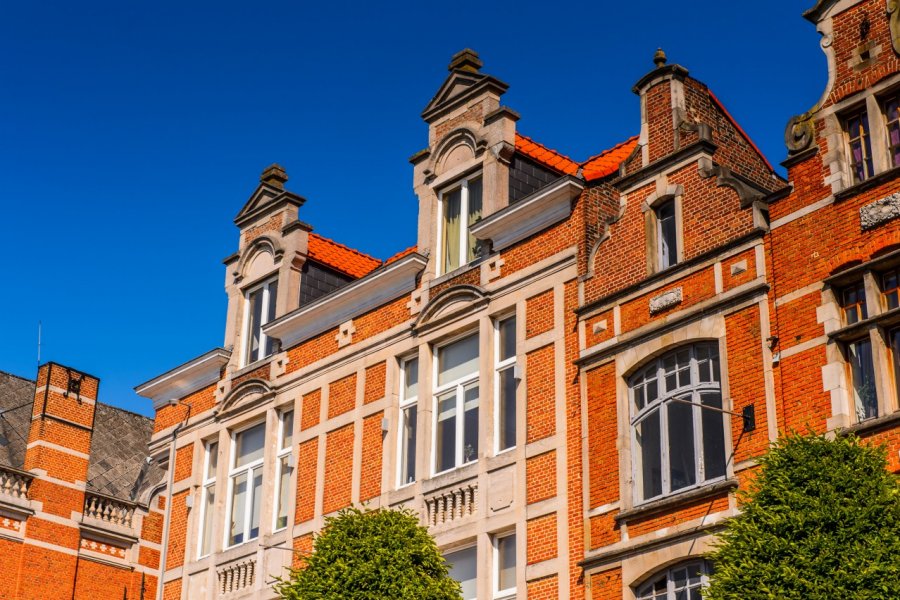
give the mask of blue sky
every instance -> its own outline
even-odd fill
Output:
[[[638,104],[630,86],[651,68],[657,46],[709,85],[774,164],[784,159],[783,130],[787,119],[816,103],[825,83],[826,67],[814,27],[800,16],[814,1],[759,0],[751,6],[718,0],[619,2],[392,3],[292,2],[7,2],[0,10],[0,194],[4,293],[0,297],[0,369],[33,378],[37,360],[37,323],[43,322],[42,359],[64,363],[101,377],[101,400],[150,415],[150,403],[134,395],[132,387],[223,342],[226,303],[222,259],[236,250],[237,232],[232,221],[268,164],[279,161],[289,172],[288,188],[308,198],[300,216],[318,232],[382,258],[415,243],[416,205],[407,158],[426,145],[426,127],[418,115],[444,79],[451,54],[467,46],[479,51],[487,72],[511,84],[503,103],[520,112],[519,131],[580,160],[639,132]]]

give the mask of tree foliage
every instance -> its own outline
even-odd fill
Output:
[[[450,578],[447,565],[427,529],[420,525],[415,513],[408,510],[371,510],[345,509],[335,517],[327,517],[325,527],[315,539],[312,553],[302,557],[300,569],[292,569],[289,578],[279,580],[275,587],[281,598],[288,600],[459,600],[461,593],[459,583]]]
[[[778,442],[761,460],[761,470],[750,490],[742,498],[741,514],[728,522],[711,557],[715,568],[710,587],[703,596],[708,600],[823,600],[900,599],[900,486],[896,477],[886,471],[886,449],[863,444],[853,435],[830,440],[823,436],[792,435]]]

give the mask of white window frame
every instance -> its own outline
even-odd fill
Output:
[[[271,286],[278,283],[277,275],[250,287],[244,291],[244,305],[240,362],[241,368],[253,363],[248,362],[249,356],[249,348],[251,341],[251,337],[249,329],[251,308],[250,301],[250,295],[258,290],[263,289],[263,309],[261,314],[260,333],[260,342],[261,354],[265,354],[265,349],[269,340],[262,329],[269,321],[269,311],[270,303],[276,302],[277,298],[271,298]],[[252,362],[258,362],[268,358],[269,355],[265,355]]]
[[[499,546],[502,539],[516,536],[516,530],[505,532],[505,533],[493,535],[492,540],[493,583],[493,596],[494,600],[513,600],[517,594],[517,584],[510,588],[503,589],[499,589],[500,581]],[[519,567],[517,559],[516,562],[516,578],[517,580]],[[513,548],[513,552],[517,553],[518,539]]]
[[[210,473],[210,458],[213,451],[218,454],[218,437],[204,442],[203,467],[199,515],[199,530],[197,550],[197,555],[198,559],[208,556],[214,552],[214,537],[210,531],[210,547],[208,552],[204,553],[203,542],[207,532],[207,528],[214,529],[214,520],[206,521],[206,510],[208,498],[210,492],[215,493],[217,478],[216,470]],[[218,456],[216,458],[216,465],[218,468]]]
[[[510,358],[500,360],[500,324],[509,320],[514,320],[514,327],[517,327],[516,320],[517,315],[514,311],[494,319],[494,343],[493,348],[494,372],[494,451],[495,455],[514,450],[517,446],[516,441],[509,448],[501,449],[500,431],[501,415],[501,390],[500,373],[508,369],[513,369],[514,380],[518,381],[515,372],[518,355],[518,346],[517,333],[513,340],[516,346],[515,351]],[[517,414],[513,420],[517,419]],[[518,408],[518,402],[515,407]]]
[[[415,362],[417,371],[419,367],[419,357],[417,353],[400,360],[400,380],[397,446],[397,469],[396,480],[398,489],[414,484],[418,477],[417,465],[413,465],[414,478],[411,482],[404,481],[403,463],[404,457],[404,433],[406,422],[406,413],[409,408],[416,406],[416,420],[418,420],[418,399],[421,394],[420,390],[416,396],[409,398],[405,397],[407,374],[410,363]],[[416,429],[416,442],[418,445],[418,423],[412,424]],[[420,378],[417,377],[417,388],[421,383]]]
[[[674,572],[683,569],[687,569],[696,565],[700,565],[700,578],[701,582],[700,586],[701,590],[707,588],[710,580],[709,577],[711,568],[709,562],[705,560],[695,560],[676,564],[664,570],[658,571],[648,578],[642,583],[634,588],[634,596],[639,600],[646,598],[646,594],[640,596],[640,590],[646,585],[655,581],[665,575],[667,587],[665,600],[677,600],[676,592],[684,591],[686,590],[675,590],[675,585]]]
[[[438,194],[437,231],[436,274],[441,275],[463,267],[468,264],[468,247],[469,229],[472,224],[468,222],[469,195],[468,190],[469,182],[478,179],[482,179],[482,212],[484,208],[484,183],[482,171],[478,171],[468,175],[446,186]],[[446,271],[444,269],[445,258],[444,253],[444,197],[446,193],[456,190],[458,186],[461,190],[460,211],[461,226],[460,227],[459,264],[455,267]],[[464,227],[461,221],[465,220]]]
[[[645,363],[628,378],[629,426],[631,430],[632,458],[632,493],[638,505],[709,485],[727,479],[729,466],[728,454],[730,441],[728,436],[729,422],[725,413],[721,413],[725,456],[725,474],[707,480],[703,441],[703,408],[696,406],[702,403],[702,393],[719,392],[722,409],[727,410],[722,368],[722,353],[717,340],[698,340],[685,345],[674,347]],[[687,395],[689,389],[690,401],[696,404],[692,408],[692,421],[694,441],[695,483],[672,490],[670,478],[671,458],[669,454],[669,407],[677,396],[683,397]],[[652,411],[659,411],[661,466],[661,494],[648,498],[643,497],[643,451],[637,439],[637,427]],[[663,359],[671,354],[685,349],[690,351],[689,365],[691,382],[689,388],[672,393],[662,389],[664,380]],[[637,411],[634,394],[634,382],[650,365],[656,365],[657,398]],[[705,344],[715,349],[719,363],[719,382],[700,382],[696,347]]]
[[[283,527],[278,527],[278,522],[281,497],[282,467],[283,458],[287,457],[287,467],[290,471],[288,485],[289,485],[294,472],[293,445],[293,431],[291,433],[291,443],[285,447],[284,440],[284,421],[289,414],[294,419],[295,415],[293,408],[286,408],[278,414],[277,448],[278,448],[275,461],[275,491],[273,507],[272,529],[274,533],[288,528],[288,524],[290,496],[288,496],[288,504],[284,506],[285,511],[286,523]],[[291,428],[293,429],[295,424],[292,420]]]
[[[480,368],[470,374],[439,386],[439,352],[442,348],[469,337],[479,337],[480,332],[476,330],[466,332],[434,346],[432,362],[432,400],[433,410],[432,445],[432,472],[434,476],[452,471],[478,461],[477,455],[472,461],[464,462],[464,423],[465,409],[464,388],[474,382],[478,382],[479,388],[479,429],[481,424],[481,412],[483,387],[480,380]],[[439,418],[439,396],[455,388],[456,410],[455,445],[456,453],[454,466],[442,471],[438,471],[437,439]],[[479,338],[479,352],[478,359],[480,365],[481,355]]]
[[[478,543],[472,543],[454,548],[443,553],[442,554],[446,562],[447,555],[449,555],[464,551],[471,550],[475,552],[475,570],[476,592],[476,597],[464,598],[460,600],[476,600],[477,596],[477,586],[479,578]]]
[[[265,444],[263,451],[263,457],[240,467],[235,467],[236,459],[236,445],[237,435],[258,425],[262,424],[266,435],[265,421],[258,420],[230,431],[230,445],[228,469],[227,503],[225,515],[224,539],[223,548],[227,550],[260,538],[258,536],[250,539],[250,523],[253,511],[252,492],[252,474],[255,469],[265,464]],[[245,539],[235,544],[230,544],[232,509],[234,498],[234,481],[242,473],[247,473],[247,497],[244,510],[244,525]],[[260,507],[260,528],[262,521],[262,507]],[[263,471],[263,488],[265,488],[265,475]]]

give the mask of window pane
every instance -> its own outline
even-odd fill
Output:
[[[659,249],[660,268],[666,268],[673,265],[677,262],[677,243],[675,217],[675,205],[674,200],[670,200],[659,207],[656,212]]]
[[[262,467],[253,470],[252,474],[253,478],[252,481],[253,485],[250,528],[248,539],[256,539],[259,535],[259,528],[261,507],[262,481]]]
[[[701,413],[703,432],[703,442],[705,477],[707,480],[725,476],[726,456],[724,433],[724,417],[722,413],[713,410],[703,409]],[[721,393],[702,394],[701,403],[705,406],[722,409]]]
[[[416,437],[417,426],[416,422],[417,416],[417,407],[414,405],[402,410],[401,455],[400,484],[403,485],[414,482],[416,478],[415,473]]]
[[[438,418],[436,436],[436,470],[440,472],[454,467],[456,452],[456,392],[455,390],[438,397]]]
[[[213,519],[215,512],[215,486],[212,485],[205,488],[205,504],[204,508],[203,531],[201,546],[201,557],[210,553],[212,548],[212,535]]]
[[[883,274],[882,279],[882,291],[884,296],[886,309],[889,310],[900,307],[900,297],[898,297],[898,286],[900,286],[900,281],[898,281],[898,270],[893,270]]]
[[[693,412],[695,408],[690,405],[674,401],[667,404],[669,448],[669,461],[670,489],[674,491],[692,485],[696,483],[696,464],[694,440]]]
[[[878,416],[878,409],[871,344],[870,340],[866,339],[850,344],[848,348],[851,369],[851,373],[854,401],[857,418],[859,421]]]
[[[274,281],[269,284],[268,303],[265,321],[261,324],[264,324],[274,320],[275,316],[276,301],[277,295],[277,281]],[[274,353],[275,349],[276,340],[272,338],[266,338],[265,349],[264,355],[260,358],[268,357]]]
[[[500,322],[498,327],[499,331],[499,360],[502,361],[512,358],[516,355],[516,341],[515,337],[516,323],[515,316],[504,320]]]
[[[286,528],[287,522],[288,507],[290,487],[291,468],[289,465],[289,456],[282,456],[279,462],[279,491],[276,524],[275,525],[276,529]]]
[[[864,284],[860,281],[852,286],[844,289],[842,295],[842,306],[844,313],[846,324],[849,325],[867,318],[867,310]]]
[[[282,449],[290,448],[292,444],[293,417],[293,411],[289,411],[284,413],[281,420],[282,438],[281,450]]]
[[[515,446],[516,442],[516,383],[513,367],[508,367],[499,372],[499,414],[498,419],[500,431],[498,433],[500,450],[504,450]]]
[[[231,521],[229,537],[229,546],[235,545],[245,541],[244,523],[244,519],[247,497],[247,473],[241,473],[233,478],[233,489],[232,502]]]
[[[438,348],[438,385],[443,385],[474,373],[478,371],[479,346],[477,335],[473,335],[444,346]]]
[[[513,535],[498,538],[497,545],[498,575],[497,590],[510,590],[516,588],[516,537],[514,533]]]
[[[218,442],[214,442],[208,445],[207,455],[206,479],[214,478],[216,476],[218,452]]]
[[[249,294],[248,308],[249,312],[247,351],[247,362],[252,363],[262,358],[260,345],[261,337],[261,329],[263,309],[263,289],[261,288]]]
[[[636,428],[637,445],[640,449],[642,485],[643,499],[647,499],[660,495],[662,491],[661,444],[660,416],[658,408],[640,422]]]
[[[265,424],[261,423],[236,434],[236,462],[235,466],[238,467],[263,458],[263,450],[265,434]]]
[[[482,182],[480,178],[468,181],[468,226],[473,225],[481,219],[482,211]],[[478,247],[477,241],[472,234],[467,234],[467,262],[476,259]]]
[[[898,398],[900,398],[900,329],[893,329],[889,335],[889,340],[892,357],[894,372],[894,383],[897,390]]]
[[[462,598],[465,600],[471,600],[477,598],[477,588],[476,547],[472,547],[445,555],[445,560],[450,564],[450,577],[454,579],[460,583],[462,588]]]
[[[404,364],[404,384],[403,399],[408,400],[418,396],[418,358],[407,360]]]
[[[443,194],[443,223],[442,227],[443,241],[444,273],[449,272],[459,267],[460,249],[460,232],[461,222],[460,218],[461,208],[461,188]]]
[[[479,387],[476,382],[464,388],[464,420],[463,443],[463,463],[467,463],[477,459],[478,449],[479,394]]]

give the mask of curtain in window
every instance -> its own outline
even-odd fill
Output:
[[[462,188],[457,189],[443,195],[444,214],[443,219],[443,245],[444,267],[443,272],[449,272],[459,267],[461,214]]]

